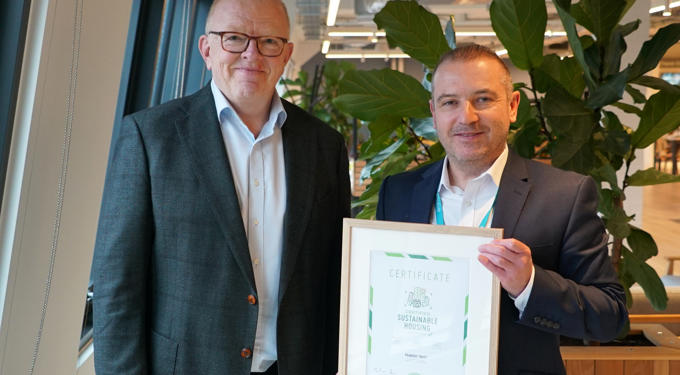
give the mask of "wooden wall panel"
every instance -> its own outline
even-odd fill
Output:
[[[632,360],[630,361],[625,361],[624,375],[649,375],[654,374],[654,361],[648,360]]]
[[[595,375],[624,375],[624,360],[599,360],[595,362]]]
[[[674,361],[669,361],[669,375],[680,375],[680,360],[672,360]]]
[[[595,375],[595,360],[568,360],[564,362],[566,363],[566,367],[567,375]]]

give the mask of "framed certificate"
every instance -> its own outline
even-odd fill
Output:
[[[493,274],[477,261],[478,246],[497,238],[502,238],[502,229],[475,228],[349,219],[344,219],[340,326],[339,375],[463,375],[496,374],[500,284]]]

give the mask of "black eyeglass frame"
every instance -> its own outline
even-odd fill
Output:
[[[220,44],[223,50],[227,52],[234,53],[241,53],[247,50],[248,47],[251,40],[255,40],[256,44],[256,48],[258,52],[263,56],[268,57],[277,57],[282,54],[286,44],[288,43],[288,39],[276,36],[252,36],[244,33],[232,31],[208,31],[208,34],[212,34],[220,36]],[[283,44],[279,53],[275,55],[266,55],[260,50],[260,46],[258,41],[263,38],[282,40]],[[231,51],[225,48],[224,39],[224,34],[237,34],[246,37],[247,41],[241,51]]]

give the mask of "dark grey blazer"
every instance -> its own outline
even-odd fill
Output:
[[[252,358],[242,358],[242,348],[253,348],[259,306],[248,302],[249,294],[257,295],[248,247],[236,193],[210,89],[208,85],[193,95],[127,116],[120,127],[114,131],[93,262],[95,363],[97,375],[116,374],[208,374],[245,375],[250,373]],[[342,218],[349,215],[349,180],[347,154],[342,137],[328,126],[284,100],[287,119],[282,128],[287,190],[277,329],[278,366],[280,375],[335,374],[337,366],[337,344]]]
[[[521,319],[514,303],[504,290],[501,297],[498,374],[565,374],[559,348],[559,335],[607,342],[616,337],[627,321],[624,292],[610,262],[607,251],[607,236],[602,222],[597,213],[597,193],[595,184],[591,178],[521,158],[511,151],[501,179],[492,224],[493,228],[504,228],[504,238],[515,238],[530,246],[535,267],[535,279],[531,294]],[[386,178],[381,187],[377,215],[382,220],[429,223],[443,164],[443,160],[412,172],[407,172]]]

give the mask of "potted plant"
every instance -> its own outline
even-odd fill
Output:
[[[541,154],[549,156],[553,165],[592,176],[599,184],[600,203],[598,207],[612,240],[612,262],[629,297],[629,288],[637,281],[656,310],[664,310],[667,302],[666,292],[658,274],[645,262],[657,253],[657,245],[647,232],[630,224],[633,217],[624,211],[625,192],[628,187],[677,182],[680,178],[653,169],[635,170],[631,167],[637,151],[652,144],[660,137],[677,127],[680,116],[680,88],[645,74],[656,66],[666,50],[680,39],[680,24],[672,24],[661,29],[644,44],[633,64],[621,67],[621,57],[626,49],[625,37],[639,27],[640,21],[618,24],[635,0],[584,0],[572,5],[569,0],[552,0],[565,29],[573,57],[562,58],[555,55],[543,55],[543,39],[547,22],[546,4],[541,0],[493,0],[490,8],[491,24],[516,68],[529,71],[530,82],[515,84],[522,96],[517,121],[510,126],[509,145],[521,155],[531,158]],[[368,123],[371,138],[362,145],[360,156],[368,161],[361,177],[372,181],[355,205],[364,207],[357,217],[368,218],[374,216],[380,184],[386,176],[441,159],[445,153],[432,128],[428,103],[430,74],[442,53],[456,46],[453,19],[449,20],[443,32],[439,18],[414,1],[390,1],[374,18],[377,28],[384,29],[390,47],[399,47],[413,58],[423,63],[425,70],[423,82],[394,70],[349,71],[340,82],[339,95],[334,101],[342,110]],[[623,124],[613,110],[614,106],[638,117],[637,123]],[[635,85],[654,88],[660,91],[647,99]],[[637,105],[622,102],[624,92],[629,94]],[[577,25],[591,33],[579,36]]]

